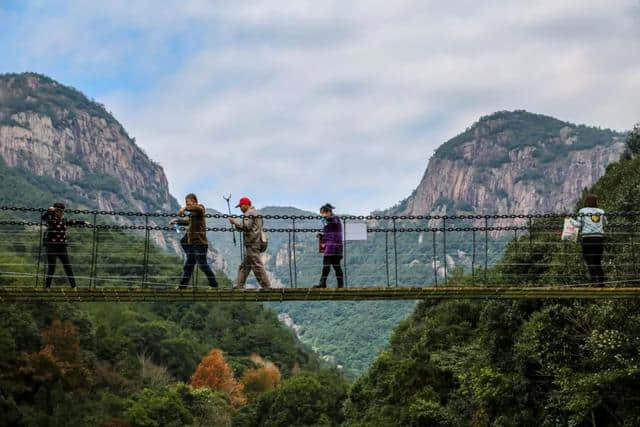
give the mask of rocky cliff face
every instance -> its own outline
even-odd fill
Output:
[[[50,184],[45,184],[43,190],[58,189],[50,192],[66,201],[70,207],[81,209],[89,208],[110,211],[175,211],[179,205],[169,192],[168,181],[162,168],[148,157],[110,113],[101,105],[87,98],[75,89],[62,85],[47,77],[32,73],[0,75],[0,161],[8,167],[41,177],[51,178]],[[180,254],[181,250],[175,235],[152,231],[152,238],[159,246],[169,248]],[[113,217],[117,223],[135,223],[137,218]],[[20,199],[10,203],[22,205]],[[152,220],[150,225],[166,225],[166,223],[157,224]]]
[[[8,166],[23,168],[36,175],[51,177],[70,185],[87,200],[87,205],[102,210],[150,211],[159,210],[173,210],[177,204],[169,192],[167,179],[162,168],[148,157],[127,134],[123,127],[100,105],[89,100],[77,91],[38,74],[25,73],[0,76],[0,155]]]
[[[481,119],[463,133],[442,145],[430,160],[423,178],[412,195],[387,212],[402,215],[423,215],[431,212],[448,213],[469,211],[491,213],[524,213],[562,211],[571,209],[585,188],[591,186],[604,172],[607,165],[619,159],[624,150],[623,135],[614,131],[578,126],[555,119],[522,111],[496,113]]]

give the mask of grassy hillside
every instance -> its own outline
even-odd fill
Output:
[[[0,205],[10,206],[46,207],[58,200],[66,200],[76,204],[79,208],[91,206],[88,201],[76,194],[68,184],[58,180],[46,177],[36,176],[23,169],[8,167],[2,158],[0,158],[0,179],[3,183],[3,188],[0,194]]]

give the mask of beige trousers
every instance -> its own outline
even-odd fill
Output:
[[[261,254],[258,250],[246,246],[243,260],[239,267],[236,282],[236,286],[243,287],[250,272],[253,271],[254,274],[258,282],[262,288],[270,288],[270,283],[262,261]]]

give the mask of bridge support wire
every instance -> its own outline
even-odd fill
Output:
[[[95,287],[95,281],[97,257],[97,234],[98,230],[97,223],[97,212],[94,212],[93,216],[92,233],[91,261],[90,268],[90,280],[89,278],[90,287]]]
[[[37,290],[39,283],[39,281],[40,267],[42,255],[43,237],[43,221],[42,217],[40,218],[39,231],[38,251],[37,260],[36,272],[35,283],[35,287]]]

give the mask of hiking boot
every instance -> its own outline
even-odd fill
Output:
[[[313,288],[325,288],[327,287],[326,284],[319,284],[312,287]]]

